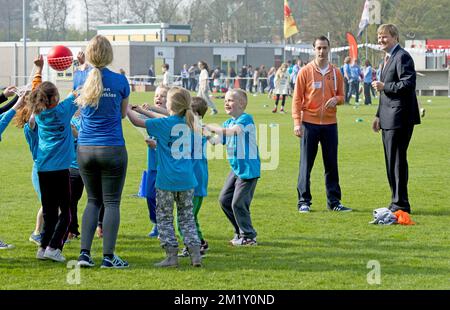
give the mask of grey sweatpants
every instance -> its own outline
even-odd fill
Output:
[[[86,189],[88,201],[82,218],[81,249],[90,251],[93,239],[98,222],[100,209],[104,204],[103,233],[103,254],[110,255],[114,253],[120,222],[120,210],[119,210],[122,192],[125,181],[127,166],[127,151],[125,147],[121,147],[111,146],[107,147],[87,146],[78,146],[78,161],[82,178]]]
[[[231,171],[220,194],[219,201],[223,211],[233,226],[236,234],[240,235],[240,237],[251,238],[255,238],[257,234],[252,225],[250,213],[250,205],[253,198],[258,178],[244,180],[239,178]]]

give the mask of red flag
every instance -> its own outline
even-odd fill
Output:
[[[358,57],[358,49],[357,42],[353,34],[347,31],[346,36],[349,46],[349,56],[353,59],[357,59]]]
[[[284,35],[285,39],[286,39],[295,34],[299,32],[295,21],[292,15],[292,13],[289,7],[288,2],[287,0],[284,0]]]

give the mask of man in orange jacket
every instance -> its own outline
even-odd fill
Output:
[[[339,184],[337,153],[338,147],[338,135],[336,113],[336,105],[344,103],[344,83],[340,70],[329,63],[328,56],[330,49],[330,43],[327,37],[321,36],[314,40],[315,59],[300,71],[294,91],[292,107],[292,116],[294,120],[294,134],[301,138],[300,168],[297,188],[298,194],[298,212],[303,213],[309,213],[312,197],[310,191],[310,175],[318,149],[319,141],[321,145],[325,170],[325,179],[327,199],[327,206],[329,210],[341,212],[353,211],[341,204],[341,190]]]

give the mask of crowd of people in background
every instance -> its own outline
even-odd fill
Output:
[[[188,90],[195,92],[206,91],[216,93],[224,93],[228,90],[238,88],[252,94],[267,94],[269,98],[273,98],[275,101],[274,113],[278,111],[278,104],[281,99],[281,107],[280,112],[283,113],[286,97],[291,96],[295,86],[299,72],[309,62],[298,58],[268,68],[263,64],[255,67],[250,64],[237,69],[231,66],[227,69],[218,67],[212,68],[205,63],[207,67],[207,71],[201,76],[205,79],[207,73],[207,90],[200,86],[201,74],[202,70],[199,63],[189,65],[185,63],[180,72],[170,77],[168,64],[163,64],[161,70],[163,74],[162,84],[167,86],[172,85],[178,85]],[[364,105],[372,105],[372,98],[378,98],[375,90],[371,87],[371,83],[379,78],[381,65],[373,68],[370,60],[366,59],[362,68],[359,59],[351,59],[348,55],[344,60],[344,64],[339,68],[344,78],[344,96],[345,104],[350,104],[350,99],[355,97],[355,104],[360,104],[360,96],[364,98]],[[155,85],[157,78],[152,64],[148,71],[148,81],[151,85]]]

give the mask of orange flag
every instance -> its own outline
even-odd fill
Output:
[[[356,40],[353,34],[347,31],[346,36],[349,46],[349,56],[353,59],[357,59],[358,57],[358,48]]]
[[[295,21],[293,17],[287,0],[284,0],[284,35],[285,39],[286,39],[299,32]]]

